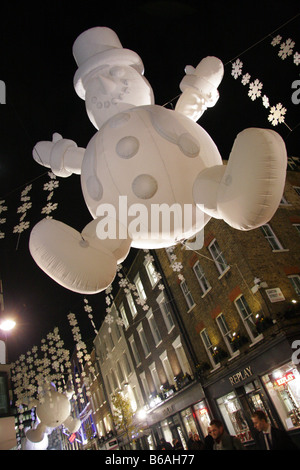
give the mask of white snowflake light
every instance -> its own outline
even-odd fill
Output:
[[[297,52],[296,51],[293,57],[293,62],[296,64],[294,65],[299,65],[300,63],[300,54]]]
[[[248,84],[250,81],[251,76],[249,75],[251,74],[247,73],[243,75],[241,82],[244,86]]]
[[[280,43],[282,39],[283,38],[279,35],[278,35],[274,38],[273,39],[271,43],[272,46],[274,47],[279,44],[280,44]]]
[[[267,108],[270,106],[269,101],[269,99],[265,94],[262,98],[263,105],[266,109]]]
[[[260,95],[261,97],[261,90],[263,86],[263,84],[257,79],[255,79],[253,83],[252,81],[249,86],[248,96],[250,97],[252,101],[256,100]]]
[[[282,60],[286,59],[288,56],[292,55],[293,49],[295,45],[295,42],[290,39],[290,38],[288,39],[280,45],[280,49],[278,53],[278,56],[281,57]]]
[[[281,123],[284,122],[285,118],[284,116],[285,116],[287,110],[283,107],[281,103],[279,103],[275,106],[272,106],[270,109],[270,113],[268,117],[268,119],[274,127],[275,126],[279,124],[277,123]]]
[[[232,65],[232,70],[231,75],[236,79],[242,74],[242,70],[243,64],[240,59],[237,59]]]

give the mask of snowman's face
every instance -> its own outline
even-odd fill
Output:
[[[121,112],[136,106],[140,106],[152,104],[154,100],[151,87],[145,78],[133,68],[129,66],[122,66],[116,65],[112,66],[104,65],[86,82],[86,93],[85,100],[87,113],[91,121],[96,128],[100,129],[105,122],[114,115]]]

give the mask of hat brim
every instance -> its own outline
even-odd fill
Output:
[[[115,49],[110,49],[95,55],[91,57],[78,68],[74,76],[74,81],[73,79],[74,87],[76,92],[80,98],[85,99],[86,89],[85,91],[84,81],[89,74],[104,64],[111,65],[116,65],[114,64],[131,66],[134,68],[142,75],[144,74],[144,66],[142,61],[140,57],[135,52],[128,49]]]

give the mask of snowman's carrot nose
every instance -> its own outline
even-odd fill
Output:
[[[115,90],[116,86],[115,82],[106,77],[102,76],[101,75],[98,79],[101,86],[101,92],[104,94],[109,94],[113,92]]]

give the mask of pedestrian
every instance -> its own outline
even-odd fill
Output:
[[[194,439],[193,438],[193,433],[191,432],[189,432],[188,435],[189,438],[187,442],[187,446],[188,450],[193,450]]]
[[[287,432],[281,429],[275,427],[271,425],[267,418],[266,414],[261,410],[257,410],[252,414],[252,419],[254,427],[258,432],[258,446],[259,450],[299,450],[290,437]]]
[[[196,432],[194,435],[193,451],[194,450],[204,450],[204,445],[202,441],[201,441],[199,436]]]
[[[211,421],[210,425],[211,429],[211,434],[214,440],[213,450],[244,450],[245,448],[241,442],[236,436],[232,436],[225,431],[224,427],[222,422],[216,419]]]
[[[163,438],[161,438],[160,441],[160,443],[158,447],[157,446],[157,450],[171,450],[173,449],[171,444],[168,442]]]
[[[181,443],[178,439],[173,439],[172,443],[173,445],[173,450],[184,450],[183,447]]]
[[[204,439],[204,449],[207,450],[213,450],[214,440],[211,434],[211,428],[209,425],[208,429],[208,433],[206,437]]]

